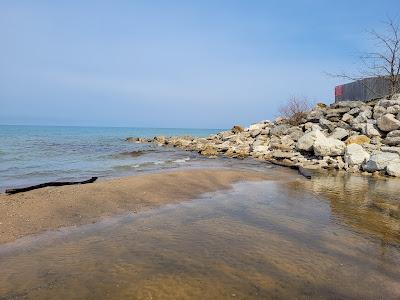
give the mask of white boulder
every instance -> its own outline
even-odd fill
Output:
[[[365,151],[363,147],[361,145],[357,144],[348,144],[346,148],[344,156],[345,161],[349,166],[356,165],[360,165],[369,159],[370,157],[369,153]]]
[[[398,154],[396,153],[385,152],[381,152],[371,156],[368,161],[366,161],[363,165],[363,170],[368,171],[366,172],[371,172],[383,170],[390,164],[400,162],[400,158]]]
[[[329,138],[321,137],[322,138],[317,138],[314,143],[313,147],[315,155],[320,156],[336,156],[343,155],[346,147],[345,143],[337,139],[333,138]]]
[[[310,151],[314,150],[313,149],[314,142],[318,139],[325,138],[325,137],[321,131],[317,129],[318,130],[314,130],[305,134],[301,137],[299,139],[297,142],[296,146],[297,150]]]
[[[386,169],[387,174],[391,176],[400,177],[400,162],[396,162],[398,163],[392,163],[387,166]]]

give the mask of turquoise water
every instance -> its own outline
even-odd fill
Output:
[[[150,137],[158,135],[174,136],[181,135],[206,136],[219,131],[218,129],[173,129],[149,128],[86,127],[42,126],[24,126],[0,125],[0,192],[7,188],[25,186],[49,181],[72,180],[79,180],[94,176],[102,178],[115,177],[128,175],[143,171],[171,168],[187,163],[194,163],[201,158],[196,154],[148,145],[125,142],[126,137],[134,136],[141,137]]]

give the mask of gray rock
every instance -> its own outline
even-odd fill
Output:
[[[319,120],[319,124],[323,127],[321,128],[325,128],[328,129],[331,133],[335,128],[335,127],[334,123],[324,118],[322,118]]]
[[[383,152],[397,153],[400,157],[400,147],[395,147],[383,146],[379,149]]]
[[[392,114],[385,114],[377,119],[377,125],[380,130],[387,132],[399,129],[400,127],[400,121],[396,119],[394,115]]]
[[[285,135],[287,130],[290,129],[291,126],[287,124],[281,124],[283,125],[278,125],[270,129],[270,134],[278,136]]]
[[[383,115],[387,113],[386,108],[385,108],[381,106],[377,105],[374,107],[373,118],[376,119],[377,119]]]
[[[389,132],[386,137],[400,137],[400,130],[395,130],[390,132]]]
[[[387,166],[386,169],[387,174],[391,176],[400,177],[400,162],[396,163],[392,163]]]
[[[271,153],[271,155],[275,158],[282,159],[287,158],[291,158],[295,155],[294,154],[293,152],[287,152],[279,150],[276,150]]]
[[[367,171],[368,172],[373,172],[383,170],[391,163],[400,162],[400,158],[398,154],[394,153],[386,152],[379,152],[379,153],[372,155],[363,165],[363,170]]]
[[[378,137],[382,136],[381,135],[377,129],[373,124],[367,123],[362,128],[362,133],[367,136],[370,137],[380,136]]]
[[[335,128],[331,135],[328,137],[334,138],[340,140],[341,140],[349,136],[349,134],[348,130],[338,127],[336,128]]]
[[[343,115],[342,120],[343,121],[347,123],[350,123],[354,118],[355,117],[351,115],[346,113],[346,114]]]
[[[398,137],[386,137],[382,142],[383,144],[391,146],[395,146],[400,145],[400,136],[396,136]]]
[[[332,105],[333,108],[346,107],[351,108],[360,107],[364,105],[365,105],[365,103],[361,101],[339,101],[341,102],[337,102]]]
[[[314,130],[303,135],[298,141],[296,145],[296,149],[306,151],[312,151],[313,149],[314,142],[319,138],[326,138],[320,130]]]
[[[288,130],[287,131],[287,135],[289,135],[294,141],[298,141],[304,133],[299,127],[293,127]]]
[[[390,100],[382,99],[384,100],[380,100],[377,105],[381,106],[385,108],[392,107],[390,106],[400,105],[400,101],[396,100]]]
[[[345,151],[344,158],[345,162],[350,166],[355,165],[360,165],[366,161],[370,158],[370,155],[364,149],[361,145],[355,144],[348,144]]]
[[[317,138],[314,143],[313,147],[315,155],[320,156],[334,156],[343,155],[346,147],[344,142],[341,141],[337,139],[332,138],[328,138],[322,137],[324,138]]]
[[[347,114],[352,115],[353,115],[357,114],[361,111],[359,107],[354,107],[356,108],[353,108],[347,112]]]
[[[256,130],[251,130],[250,133],[251,137],[255,138],[256,137],[260,134],[261,134],[261,129],[254,129]]]

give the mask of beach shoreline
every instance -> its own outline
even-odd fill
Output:
[[[95,222],[104,217],[131,212],[135,213],[171,203],[177,203],[195,198],[205,193],[228,189],[235,183],[241,181],[256,181],[272,179],[271,176],[259,171],[230,168],[206,168],[202,169],[184,169],[165,172],[152,173],[96,182],[86,185],[80,185],[56,187],[50,187],[12,195],[0,194],[0,244],[10,242],[25,236],[68,226],[77,226]]]

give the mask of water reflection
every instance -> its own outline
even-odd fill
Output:
[[[0,299],[36,298],[41,299],[268,299],[398,299],[400,295],[400,255],[398,235],[398,220],[387,215],[382,211],[371,208],[370,202],[379,201],[383,197],[392,203],[396,203],[395,184],[388,182],[375,182],[370,189],[368,179],[351,177],[316,178],[310,181],[294,178],[284,182],[239,183],[232,191],[209,194],[199,199],[177,205],[170,205],[144,213],[125,215],[82,227],[68,229],[0,247]],[[381,240],[387,240],[383,252]]]

